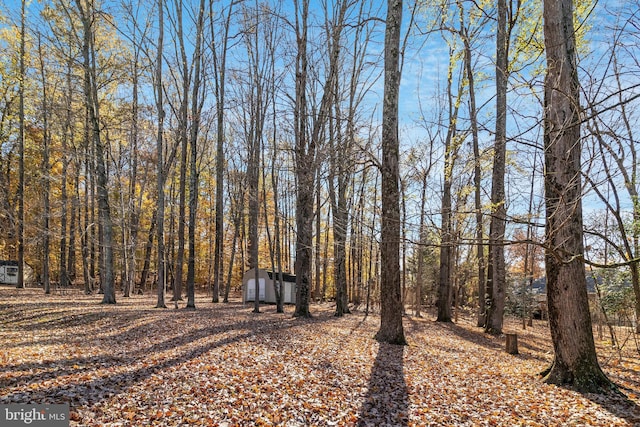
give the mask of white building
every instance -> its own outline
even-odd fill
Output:
[[[274,272],[262,269],[258,269],[258,283],[259,301],[267,303],[276,303],[275,285],[277,276]],[[296,288],[295,284],[296,278],[294,275],[287,273],[282,273],[281,290],[284,304],[295,304],[296,300]],[[243,279],[243,302],[251,302],[255,301],[255,294],[256,288],[255,284],[256,276],[254,268],[244,272]]]

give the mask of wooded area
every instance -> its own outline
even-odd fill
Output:
[[[262,307],[262,314],[254,314],[251,303],[210,304],[207,295],[196,295],[197,310],[159,310],[152,308],[153,295],[135,295],[112,306],[97,305],[94,297],[75,292],[72,299],[57,292],[45,298],[39,290],[0,286],[0,403],[70,403],[70,426],[116,425],[149,426],[255,426],[451,426],[500,425],[634,427],[640,420],[637,350],[632,340],[619,352],[607,339],[596,341],[604,372],[627,393],[628,400],[618,395],[582,394],[568,388],[551,386],[539,381],[539,371],[553,359],[547,321],[536,320],[523,332],[518,318],[505,318],[504,328],[518,333],[519,356],[505,352],[505,338],[487,334],[475,326],[475,311],[460,312],[457,323],[435,322],[435,310],[428,309],[429,318],[404,317],[404,326],[409,346],[392,345],[372,339],[380,325],[378,315],[334,317],[334,304],[312,304],[313,318],[292,318],[294,307],[285,306],[285,315],[277,313],[275,305]]]
[[[336,318],[355,310],[382,315],[376,338],[383,343],[406,344],[403,315],[420,317],[434,306],[437,322],[457,322],[463,310],[474,310],[477,327],[499,338],[506,318],[520,317],[523,329],[537,316],[549,321],[554,356],[544,380],[590,392],[609,392],[613,387],[598,363],[592,325],[607,329],[612,345],[621,348],[620,327],[640,335],[640,171],[635,126],[640,105],[640,2],[544,1],[388,0],[386,6],[369,0],[269,1],[57,0],[34,2],[7,3],[0,14],[0,259],[18,262],[17,288],[41,286],[46,295],[74,287],[111,305],[139,294],[156,294],[156,308],[181,307],[196,309],[196,296],[206,295],[213,305],[239,295],[244,271],[255,269],[256,296],[259,268],[296,275],[295,317],[310,318],[313,304],[332,301]],[[285,312],[277,285],[277,312]],[[253,312],[262,311],[258,296],[254,298]],[[34,271],[32,281],[26,280],[26,265]]]

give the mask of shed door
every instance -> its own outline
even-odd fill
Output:
[[[293,289],[293,284],[290,282],[283,282],[284,288],[283,297],[283,302],[286,303],[293,303],[292,293]]]
[[[5,284],[18,284],[18,267],[8,266],[2,266],[0,269],[0,283]]]
[[[247,294],[246,301],[255,301],[255,279],[249,279],[247,282]],[[265,278],[259,278],[259,300],[265,301]]]

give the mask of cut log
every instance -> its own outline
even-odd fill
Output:
[[[509,333],[511,334],[506,334],[506,352],[510,354],[519,354],[518,349],[517,334],[513,333]]]

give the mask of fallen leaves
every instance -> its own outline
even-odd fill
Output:
[[[312,306],[314,319],[293,319],[290,314],[279,314],[269,305],[259,315],[238,303],[212,305],[206,298],[198,299],[196,311],[153,309],[153,301],[145,297],[121,298],[117,306],[100,306],[96,297],[44,296],[37,290],[16,291],[0,287],[0,403],[71,403],[71,425],[242,426],[246,425],[321,426],[415,425],[522,426],[581,425],[630,426],[640,422],[638,359],[632,352],[616,359],[620,363],[603,366],[608,375],[623,387],[630,400],[614,396],[585,396],[563,388],[543,384],[537,375],[551,361],[552,354],[546,326],[541,323],[524,331],[518,329],[520,356],[506,355],[502,338],[484,335],[469,321],[445,325],[422,319],[406,318],[406,334],[411,345],[402,348],[373,341],[379,318],[357,314],[335,319],[330,306]]]

